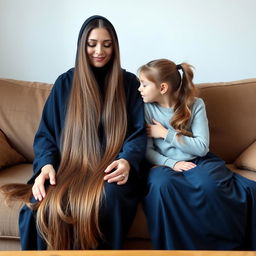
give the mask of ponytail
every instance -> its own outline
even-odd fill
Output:
[[[177,96],[176,103],[174,107],[174,113],[173,117],[171,121],[171,124],[177,132],[177,136],[182,136],[180,135],[189,136],[193,136],[192,132],[188,130],[188,124],[191,117],[191,108],[193,104],[197,91],[192,81],[194,76],[193,73],[192,66],[186,63],[183,63],[176,66],[176,67],[178,74],[180,69],[181,71],[181,81],[177,91]]]

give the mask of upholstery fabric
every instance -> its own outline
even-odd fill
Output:
[[[0,129],[0,170],[4,168],[4,167],[8,167],[13,165],[16,164],[21,163],[26,161],[26,159],[14,149],[11,146],[8,142],[6,137],[2,131]]]
[[[228,163],[233,163],[238,156],[252,143],[256,140],[256,118],[255,114],[256,102],[256,79],[247,79],[238,81],[221,83],[215,83],[199,84],[198,86],[200,90],[200,95],[205,101],[210,131],[210,151],[221,157],[223,159]]]
[[[9,79],[0,79],[0,93],[1,97],[0,104],[0,128],[4,133],[14,148],[30,161],[33,161],[33,151],[32,147],[34,136],[38,126],[41,116],[42,109],[53,85],[49,84],[36,82],[31,82]]]
[[[18,220],[19,210],[21,207],[21,203],[17,202],[12,203],[7,207],[2,194],[0,192],[0,239],[5,238],[5,239],[9,238],[18,239],[19,237],[18,224]],[[0,174],[0,186],[4,184],[13,183],[26,183],[29,178],[31,177],[32,173],[32,164],[20,164],[4,169]],[[1,251],[1,246],[0,249]]]
[[[256,141],[252,144],[236,159],[235,164],[237,168],[244,169],[251,171],[256,171]]]

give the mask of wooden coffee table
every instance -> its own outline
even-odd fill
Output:
[[[114,250],[107,250],[109,251],[104,250],[100,251],[96,251],[0,251],[0,256],[256,256],[256,252],[248,251],[172,251],[140,250],[124,250],[120,251]]]

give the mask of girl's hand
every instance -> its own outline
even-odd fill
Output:
[[[125,184],[129,178],[130,166],[129,162],[125,159],[120,159],[113,162],[108,166],[104,172],[110,174],[108,174],[104,176],[104,180],[108,182],[109,183],[115,182],[119,185]]]
[[[167,135],[168,131],[168,129],[167,129],[159,122],[155,120],[152,120],[153,124],[151,125],[152,124],[147,124],[146,127],[147,136],[149,137],[156,138],[161,138],[165,139]]]
[[[180,161],[178,162],[174,165],[173,170],[178,172],[187,171],[195,167],[197,167],[195,166],[197,165],[192,162]]]
[[[46,194],[44,185],[46,180],[49,180],[51,185],[55,185],[56,183],[56,178],[55,180],[56,174],[56,173],[52,165],[51,164],[47,164],[41,168],[41,172],[37,178],[36,177],[35,182],[32,188],[32,192],[35,199],[40,201],[44,198]]]

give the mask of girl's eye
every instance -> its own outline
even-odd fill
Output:
[[[113,45],[111,44],[104,44],[105,49],[106,48],[109,48]]]
[[[87,43],[87,46],[90,47],[95,47],[97,45],[95,44]]]

